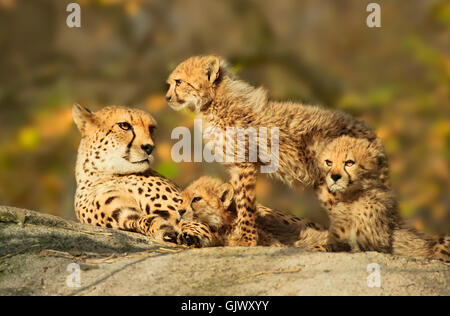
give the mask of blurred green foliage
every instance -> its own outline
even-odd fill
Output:
[[[74,101],[96,110],[111,103],[148,109],[159,121],[156,169],[182,186],[205,174],[226,178],[226,171],[217,164],[175,163],[170,159],[171,131],[176,126],[193,126],[193,116],[189,113],[176,113],[167,107],[164,100],[166,77],[178,62],[192,55],[214,53],[229,58],[235,71],[246,81],[267,87],[275,99],[290,99],[344,110],[367,121],[384,140],[390,160],[392,181],[399,197],[402,214],[412,219],[417,227],[433,232],[449,232],[450,228],[450,50],[450,2],[442,0],[380,1],[382,28],[371,29],[366,26],[366,5],[372,1],[350,0],[219,1],[187,0],[78,0],[82,10],[82,27],[70,29],[65,25],[67,0],[0,0],[0,203],[33,209],[73,218],[74,165],[80,137],[72,121],[70,109]],[[262,176],[258,186],[258,195],[263,203],[321,221],[323,216],[311,194],[294,194],[284,186]]]

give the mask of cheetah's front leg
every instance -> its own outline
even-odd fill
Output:
[[[327,240],[327,244],[325,246],[326,250],[332,252],[349,252],[352,250],[350,245],[348,243],[346,237],[346,231],[341,228],[342,227],[334,226],[330,226],[328,238]]]
[[[178,237],[180,234],[180,230],[165,219],[157,215],[149,215],[145,216],[141,216],[133,222],[128,225],[133,225],[134,231],[143,234],[155,239],[173,243],[178,243]]]
[[[256,211],[255,192],[257,172],[255,164],[247,163],[243,163],[241,164],[235,164],[230,167],[231,183],[235,193],[235,200],[237,213],[237,217],[229,243],[230,246],[256,246],[258,241],[258,235],[256,223]]]
[[[349,236],[351,229],[351,224],[343,212],[336,211],[332,214],[328,214],[330,215],[330,225],[328,233],[327,239],[326,250],[334,252],[348,252],[352,250],[352,249],[349,243]]]
[[[93,225],[110,228],[128,231],[135,232],[148,236],[152,238],[168,242],[177,243],[177,237],[181,231],[176,224],[169,221],[170,217],[166,218],[158,214],[152,214],[148,215],[142,212],[134,199],[118,191],[111,191],[108,195],[98,194],[92,204],[96,206],[95,212],[89,212],[81,213],[79,217],[81,222]]]

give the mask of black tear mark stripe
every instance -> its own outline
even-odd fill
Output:
[[[129,150],[132,146],[136,136],[135,131],[134,133],[134,129],[135,128],[131,127],[131,131],[133,136],[131,141],[130,142],[127,146],[127,147]]]
[[[350,175],[344,167],[345,174],[346,173],[348,175],[349,179],[349,184],[352,184],[352,179]]]
[[[177,102],[181,104],[185,102],[184,100],[179,97],[177,92],[175,87],[174,92],[174,93],[177,99]]]
[[[134,129],[131,125],[131,131],[133,136],[131,141],[129,142],[131,143],[128,143],[126,151],[126,156],[125,156],[128,161],[129,161],[130,156],[129,158],[131,148],[136,137],[136,135],[134,131]]]

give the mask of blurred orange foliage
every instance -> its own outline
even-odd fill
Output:
[[[253,1],[79,0],[82,10],[82,27],[76,30],[65,26],[66,2],[57,0],[43,1],[0,0],[0,47],[0,203],[33,209],[73,218],[74,166],[80,136],[72,122],[70,104],[77,102],[95,110],[110,104],[126,105],[146,109],[154,115],[160,125],[156,131],[157,157],[154,168],[183,187],[202,174],[228,179],[227,171],[219,164],[196,163],[174,163],[171,159],[171,130],[178,126],[193,127],[194,114],[187,112],[177,113],[168,108],[165,101],[166,77],[178,62],[192,55],[214,53],[228,58],[235,73],[250,83],[267,87],[274,99],[302,101],[342,110],[367,121],[384,141],[389,158],[393,185],[398,194],[402,215],[412,219],[416,226],[432,232],[450,232],[450,55],[448,40],[450,36],[450,3],[444,0],[385,1],[381,4],[382,28],[370,30],[365,24],[365,2],[348,0],[300,1]],[[319,220],[326,220],[312,195],[298,187],[296,195],[284,185],[267,177],[258,180],[258,200],[265,204]]]

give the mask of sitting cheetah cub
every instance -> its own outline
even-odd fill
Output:
[[[341,112],[327,110],[319,107],[287,102],[276,102],[268,99],[266,91],[261,88],[255,88],[244,82],[234,78],[229,71],[225,61],[215,56],[192,57],[179,64],[170,75],[167,81],[170,85],[166,97],[170,106],[176,110],[187,108],[203,115],[204,126],[215,127],[225,135],[227,128],[244,129],[251,127],[255,130],[265,129],[269,131],[278,129],[278,136],[273,142],[279,145],[278,155],[269,164],[270,158],[267,153],[258,152],[258,159],[250,159],[249,137],[247,134],[244,148],[234,149],[234,162],[227,161],[235,194],[237,218],[231,245],[250,246],[257,245],[257,223],[255,189],[258,170],[262,166],[266,167],[273,163],[277,167],[271,174],[290,184],[297,181],[308,187],[315,185],[320,179],[320,174],[314,158],[318,149],[318,145],[343,135],[374,140],[377,136],[365,123]],[[253,141],[257,144],[267,144],[267,148],[272,148],[272,134],[263,136],[258,134]],[[245,162],[237,158],[244,151]]]
[[[406,225],[399,215],[396,199],[379,166],[386,161],[382,144],[379,140],[371,142],[365,139],[357,139],[346,136],[342,136],[329,143],[318,155],[318,163],[321,167],[324,178],[322,183],[316,187],[318,197],[330,216],[330,227],[327,247],[334,251],[376,251],[414,257],[423,257],[448,261],[450,241],[448,237],[436,240],[417,231]]]
[[[229,245],[233,231],[232,229],[237,216],[234,200],[234,191],[232,185],[209,177],[201,177],[195,181],[182,192],[183,201],[179,211],[182,217],[190,221],[196,221],[207,224],[216,235],[216,242],[215,246],[222,246]],[[283,212],[270,209],[259,204],[258,203],[256,208],[258,236],[258,245],[263,246],[293,246],[300,247],[312,250],[322,251],[326,250],[325,246],[327,242],[328,231],[319,225]]]
[[[150,115],[142,110],[111,106],[94,113],[76,104],[72,108],[74,120],[82,135],[82,139],[79,147],[76,165],[76,174],[77,188],[75,198],[75,208],[76,216],[82,223],[104,227],[136,232],[164,241],[198,247],[207,246],[211,243],[212,235],[207,225],[180,220],[177,210],[182,200],[179,189],[165,178],[150,169],[150,165],[153,160],[152,152],[154,147],[152,136],[156,123]]]

